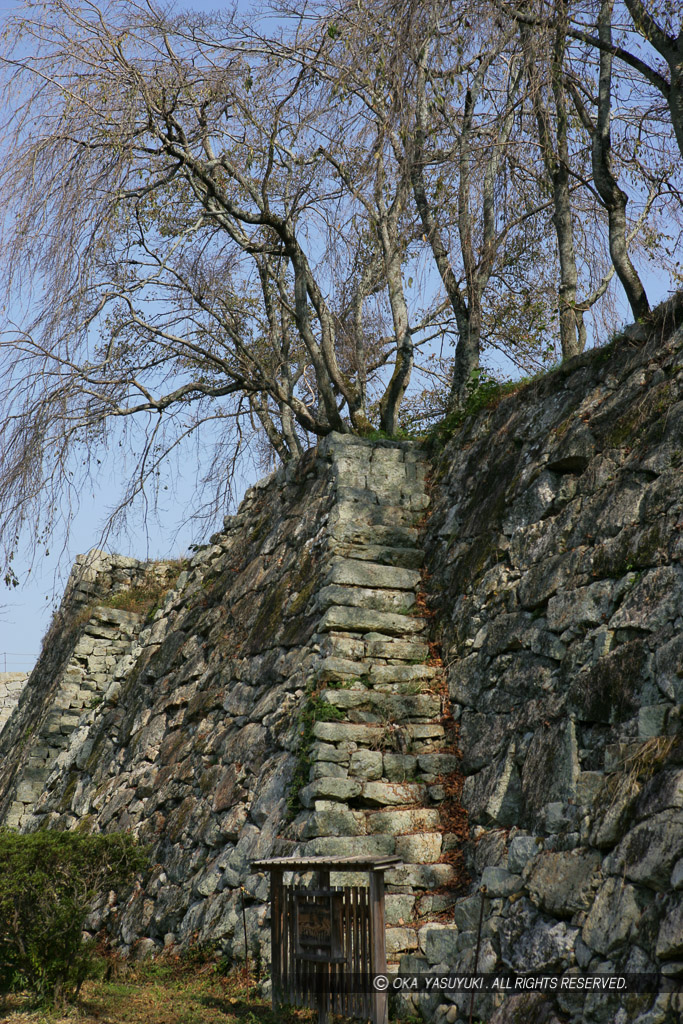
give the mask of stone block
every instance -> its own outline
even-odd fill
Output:
[[[677,900],[667,913],[660,926],[656,944],[656,955],[661,958],[667,960],[683,957],[683,901]]]
[[[464,782],[462,801],[470,815],[470,819],[473,823],[494,824],[505,826],[516,824],[520,821],[521,813],[522,787],[518,769],[515,760],[515,746],[511,744],[506,754],[475,775],[468,777]]]
[[[377,564],[372,562],[339,557],[332,561],[327,577],[327,582],[350,586],[372,588],[385,588],[395,590],[414,590],[420,585],[421,577],[419,571],[388,565]]]
[[[349,774],[348,768],[338,763],[327,761],[321,761],[313,764],[310,770],[309,777],[310,781],[327,777],[342,778],[347,778]]]
[[[425,889],[430,890],[453,884],[457,881],[457,874],[452,865],[445,863],[437,863],[428,865],[406,865],[388,870],[385,874],[385,880],[388,886],[412,889]]]
[[[441,824],[441,818],[438,810],[434,808],[411,808],[402,810],[384,810],[368,813],[366,819],[368,832],[375,833],[384,833],[399,836],[424,830],[437,830]]]
[[[588,910],[601,880],[600,870],[602,859],[598,851],[592,851],[579,849],[565,852],[545,852],[535,859],[526,876],[527,886],[531,900],[547,912],[560,917],[570,917],[577,912]]]
[[[389,836],[356,836],[346,837],[329,836],[314,838],[304,844],[301,855],[308,856],[348,857],[357,855],[362,856],[392,856],[395,851],[395,840]]]
[[[426,924],[419,929],[418,934],[419,946],[431,964],[443,964],[454,965],[458,958],[458,929],[453,924],[439,923],[434,922]]]
[[[505,868],[493,866],[488,866],[483,869],[481,880],[481,884],[486,887],[487,893],[491,898],[502,897],[506,897],[520,891],[523,887],[523,881],[521,876],[513,874]]]
[[[370,665],[369,678],[373,685],[401,683],[416,683],[434,679],[440,675],[441,671],[438,667],[423,665]]]
[[[386,931],[386,948],[387,956],[394,957],[400,953],[418,949],[418,940],[416,930],[412,928],[400,927],[388,927]]]
[[[675,809],[660,812],[648,818],[630,830],[609,858],[606,867],[610,872],[624,876],[630,881],[661,891],[667,891],[673,866],[678,859],[683,848],[683,810]]]
[[[313,781],[299,791],[299,799],[304,807],[312,807],[316,799],[324,799],[344,802],[359,796],[363,788],[360,782],[350,779],[329,777],[325,777]]]
[[[429,657],[430,650],[428,645],[419,641],[397,639],[393,640],[374,640],[366,642],[366,656],[370,658],[378,658],[391,659],[422,663]]]
[[[601,790],[604,784],[605,778],[604,773],[599,771],[582,771],[577,775],[576,790],[576,801],[578,805],[590,807]]]
[[[675,619],[680,613],[680,609],[683,602],[683,570],[677,566],[661,566],[646,572],[636,583],[610,621],[610,629],[634,628],[652,632],[664,625],[669,619]]]
[[[330,656],[322,660],[316,674],[318,681],[322,683],[338,681],[343,682],[359,678],[361,667],[357,661]]]
[[[671,888],[675,891],[683,889],[683,857],[681,857],[674,866],[671,876]]]
[[[311,745],[309,756],[311,761],[329,761],[349,765],[350,752],[345,744],[335,745],[330,743],[316,742]]]
[[[453,911],[454,925],[462,932],[476,932],[481,913],[482,895],[472,895],[456,901]],[[485,912],[489,901],[485,899]]]
[[[575,726],[572,720],[548,725],[543,725],[535,731],[528,748],[522,772],[522,788],[527,812],[538,813],[545,804],[555,801],[564,802],[575,798],[577,781],[580,770]]]
[[[672,768],[658,771],[653,777],[644,784],[635,806],[636,819],[641,820],[647,817],[669,809],[683,808],[683,768]]]
[[[440,832],[418,833],[396,837],[396,854],[406,863],[428,864],[438,862],[441,853],[442,839]]]
[[[375,589],[365,587],[330,584],[318,590],[317,597],[318,606],[323,610],[332,605],[353,606],[402,614],[410,611],[415,605],[415,594],[409,590]],[[373,654],[371,656],[378,657],[383,655]]]
[[[533,836],[523,835],[515,835],[510,841],[509,845],[507,866],[509,871],[515,874],[521,874],[527,866],[528,862],[538,855],[543,847],[543,841]]]
[[[451,754],[439,753],[427,753],[418,756],[418,764],[420,771],[434,775],[446,775],[455,771],[460,767],[460,763],[459,758]]]
[[[386,923],[389,925],[403,925],[412,918],[416,900],[415,896],[407,894],[396,894],[390,893],[385,896],[385,911]]]
[[[312,730],[315,738],[327,743],[347,743],[352,742],[359,743],[369,746],[375,745],[382,741],[383,729],[379,726],[341,722],[315,722]]]
[[[579,930],[562,921],[553,923],[540,918],[529,903],[524,898],[513,905],[507,918],[502,921],[499,933],[501,957],[504,964],[512,969],[523,973],[536,972],[551,972],[562,970],[571,960]]]
[[[645,741],[663,735],[665,732],[666,722],[671,705],[669,704],[658,704],[641,707],[638,711],[638,740]]]
[[[378,632],[400,636],[419,633],[425,629],[425,620],[369,609],[340,606],[327,607],[317,627],[320,632],[326,632],[332,630],[338,630],[361,633]]]
[[[417,769],[417,757],[413,755],[390,753],[388,752],[384,754],[384,774],[389,782],[403,782],[410,781],[414,776]]]
[[[625,884],[621,878],[610,877],[602,885],[591,907],[582,929],[581,936],[583,942],[592,949],[604,955],[609,955],[635,942],[638,934],[638,927],[648,900],[634,886]]]
[[[382,778],[383,766],[383,757],[381,751],[374,751],[361,749],[355,752],[351,756],[349,766],[349,771],[350,775],[359,777],[364,780],[376,780]]]
[[[419,804],[424,802],[426,795],[426,789],[423,785],[404,783],[385,783],[372,781],[365,783],[362,788],[362,796],[364,802],[371,805],[388,806],[395,806]]]

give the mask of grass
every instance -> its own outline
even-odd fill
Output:
[[[117,971],[110,966],[110,980],[93,980],[85,982],[75,1003],[63,1009],[40,1007],[31,1004],[25,995],[9,995],[4,1005],[0,1002],[0,1024],[313,1024],[318,1015],[312,1011],[293,1008],[283,1008],[273,1011],[269,1002],[258,994],[254,977],[247,990],[243,969],[224,976],[216,963],[185,962],[175,958],[165,962],[159,960],[126,968],[119,964]]]

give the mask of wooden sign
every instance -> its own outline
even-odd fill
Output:
[[[342,926],[343,898],[341,894],[325,890],[301,890],[295,893],[295,929],[296,957],[303,960],[333,963],[343,962],[345,958],[342,948]]]
[[[340,857],[283,857],[254,861],[251,869],[269,871],[271,878],[271,966],[273,1008],[287,1004],[318,1009],[318,1024],[328,1024],[331,1012],[378,1024],[388,1024],[388,1000],[386,990],[371,985],[372,975],[386,975],[384,900],[384,871],[401,865],[400,858],[376,856]],[[347,885],[336,887],[330,885],[330,871],[368,872],[368,885]],[[318,876],[318,889],[284,883],[284,872],[307,873],[315,871]]]

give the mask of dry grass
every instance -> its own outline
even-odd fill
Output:
[[[272,1010],[269,1002],[257,994],[253,978],[249,991],[245,988],[243,972],[222,977],[214,964],[152,963],[126,971],[123,977],[86,982],[76,1003],[62,1010],[41,1008],[30,1005],[28,998],[20,995],[8,997],[4,1006],[0,1005],[0,1024],[311,1024],[318,1017],[310,1011],[287,1009]]]

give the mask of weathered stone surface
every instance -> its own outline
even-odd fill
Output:
[[[582,941],[592,949],[603,954],[611,954],[636,938],[640,921],[647,903],[647,899],[640,890],[631,885],[625,885],[621,879],[612,877],[607,879],[600,889],[590,910],[581,933]]]
[[[422,889],[433,889],[452,884],[456,879],[456,872],[450,864],[438,863],[430,865],[411,865],[388,870],[385,874],[385,879],[388,885]]]
[[[382,778],[383,764],[383,757],[381,751],[359,750],[351,755],[349,767],[349,771],[352,776],[357,776],[365,780],[374,780]]]
[[[602,861],[601,855],[597,851],[579,850],[573,850],[564,852],[545,852],[535,859],[526,879],[531,900],[549,913],[562,917],[570,917],[576,912],[589,909],[600,878],[599,871]]]
[[[227,956],[241,956],[241,888],[245,885],[248,943],[267,952],[267,878],[251,872],[253,859],[284,853],[398,853],[405,866],[387,873],[389,922],[396,932],[396,957],[417,938],[429,955],[413,960],[471,971],[483,907],[478,967],[489,971],[513,963],[518,970],[680,970],[678,894],[682,887],[679,704],[683,698],[680,441],[683,418],[683,334],[659,336],[586,356],[462,423],[433,468],[430,519],[423,523],[425,466],[418,446],[331,435],[309,453],[249,491],[239,513],[195,555],[149,625],[106,613],[51,640],[29,694],[0,736],[0,815],[14,825],[130,829],[151,845],[164,871],[120,910],[119,943],[221,942]],[[99,555],[96,566],[80,566],[73,607],[107,600],[99,592],[134,586],[155,568]],[[558,995],[557,1015],[571,1024],[633,1024],[644,1004],[628,997],[611,1000]],[[454,906],[458,929],[435,928],[428,916],[446,914],[462,891],[470,894]],[[443,1002],[446,1018],[468,1017],[467,995]],[[498,1010],[487,994],[474,1011],[488,1021]],[[41,723],[23,758],[22,736],[33,721]],[[432,623],[447,670],[426,640]],[[426,561],[424,604],[418,592],[423,551]]]
[[[532,992],[512,995],[501,1005],[489,1019],[489,1024],[516,1024],[520,1021],[531,1022],[535,1024],[561,1024],[561,1018],[556,1015],[550,996],[540,991]]]
[[[441,924],[431,923],[420,928],[418,934],[419,945],[429,962],[433,964],[449,964],[455,961],[457,954],[458,930],[454,925],[442,923]]]
[[[363,788],[359,781],[351,779],[326,776],[315,780],[300,791],[300,800],[305,807],[312,807],[316,800],[321,799],[340,801],[347,801],[359,796]]]
[[[426,788],[422,785],[407,783],[395,783],[367,782],[362,788],[363,800],[370,805],[389,806],[398,806],[424,803],[426,795]]]
[[[394,957],[398,954],[418,948],[418,941],[415,929],[402,927],[388,927],[386,931],[386,949],[388,955]]]
[[[565,801],[575,796],[579,769],[578,749],[574,722],[543,725],[534,734],[529,745],[522,773],[522,788],[527,811],[538,812],[544,804],[556,801]]]
[[[672,907],[660,925],[656,946],[656,955],[666,960],[683,956],[683,901],[678,900]]]
[[[501,924],[500,935],[501,956],[503,963],[515,970],[525,972],[559,970],[570,961],[579,929],[570,927],[563,920],[553,925],[541,919],[525,901],[521,900],[512,907],[508,918]]]
[[[493,866],[489,866],[483,869],[481,877],[482,886],[486,887],[487,894],[490,898],[509,896],[520,891],[523,887],[523,881],[521,876],[513,874],[505,868]]]
[[[520,820],[522,788],[518,770],[515,760],[515,748],[511,745],[504,757],[499,758],[476,775],[470,776],[465,780],[463,791],[463,799],[470,812],[473,821],[489,824],[511,825]]]
[[[396,840],[396,853],[406,863],[417,863],[426,864],[438,862],[441,854],[442,838],[439,833],[415,833],[411,835],[398,836]]]
[[[559,633],[571,627],[600,625],[607,617],[610,606],[611,585],[606,582],[599,582],[583,588],[558,594],[548,601],[547,618],[549,628]]]
[[[385,833],[400,836],[425,830],[437,830],[441,824],[441,818],[438,810],[433,808],[413,808],[401,810],[384,810],[374,811],[366,817],[368,831],[375,833]]]
[[[329,583],[356,587],[381,588],[412,591],[420,582],[420,573],[412,569],[404,569],[390,565],[381,565],[366,561],[362,561],[345,558],[337,558],[331,563],[327,579]]]
[[[657,814],[635,826],[624,838],[609,859],[609,870],[624,876],[631,881],[660,890],[667,890],[672,869],[683,848],[683,810],[666,810]]]
[[[422,632],[425,627],[424,620],[371,609],[338,606],[334,605],[327,608],[318,625],[319,631],[324,632],[332,630],[339,630],[362,633],[375,632],[385,633],[392,636],[403,636],[407,634],[416,634]]]
[[[536,836],[520,835],[516,835],[510,840],[507,867],[512,873],[521,874],[529,862],[539,855],[542,849],[542,842]]]

